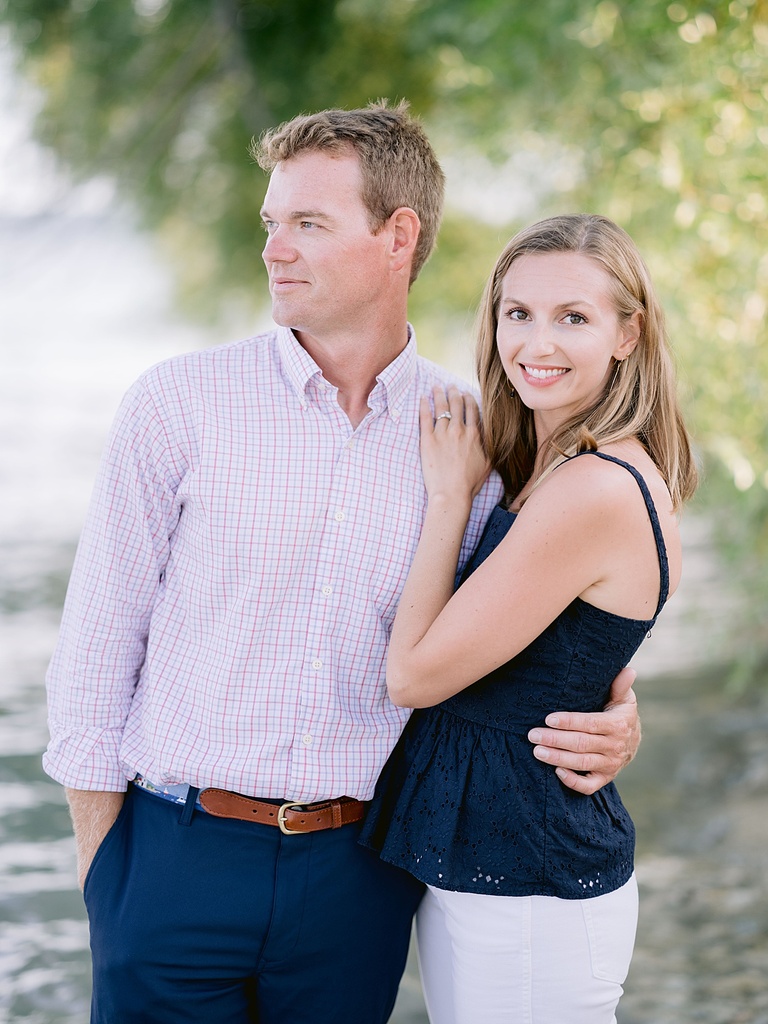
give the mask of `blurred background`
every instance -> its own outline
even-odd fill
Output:
[[[632,233],[646,257],[667,309],[684,401],[703,471],[704,485],[684,516],[685,581],[636,661],[646,741],[619,784],[638,826],[642,914],[636,954],[618,1024],[768,1024],[768,891],[765,874],[768,827],[768,331],[768,1],[695,2],[548,0],[0,0],[0,839],[0,1020],[76,1024],[87,1020],[89,978],[85,918],[74,884],[74,851],[62,792],[41,773],[40,755],[46,741],[43,675],[55,638],[64,590],[99,453],[119,397],[143,368],[174,353],[242,338],[270,325],[258,213],[266,182],[247,154],[249,138],[301,111],[406,97],[427,127],[448,176],[448,206],[437,251],[413,291],[411,312],[422,353],[470,376],[472,319],[482,285],[504,241],[522,224],[554,212],[595,211],[609,215]],[[414,961],[410,964],[393,1020],[405,1024],[426,1022]]]

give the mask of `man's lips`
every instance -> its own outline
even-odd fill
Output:
[[[306,284],[307,282],[297,279],[292,279],[280,277],[272,279],[270,286],[272,290],[287,290],[300,285]]]

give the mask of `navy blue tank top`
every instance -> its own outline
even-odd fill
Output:
[[[652,627],[669,593],[668,559],[657,512],[644,479],[632,465],[599,452],[583,452],[621,465],[635,477],[645,500],[656,543],[660,567],[660,595],[652,620],[628,619],[576,599],[522,652],[472,685],[433,708],[415,710],[382,773],[359,840],[386,860],[435,887],[456,891],[515,896],[546,895],[569,899],[589,898],[615,890],[628,881],[633,871],[634,826],[612,782],[591,796],[579,794],[561,784],[552,767],[536,760],[526,733],[555,710],[598,711],[605,705],[613,679],[631,658]],[[461,583],[490,555],[514,523],[516,515],[499,506],[492,512],[481,540],[462,577]]]

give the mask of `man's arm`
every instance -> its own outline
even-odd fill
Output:
[[[538,759],[556,767],[556,774],[565,785],[582,794],[593,794],[613,779],[636,755],[641,739],[641,729],[636,696],[632,687],[637,674],[631,667],[622,670],[612,684],[609,702],[601,713],[555,712],[545,719],[548,728],[534,728],[528,734],[529,740],[535,744],[533,753]]]
[[[78,885],[82,892],[87,873],[98,848],[118,816],[125,798],[125,792],[94,792],[69,788],[65,790],[73,824],[77,849],[77,863]]]
[[[188,460],[171,433],[143,377],[128,392],[116,416],[102,459],[67,591],[60,634],[46,677],[51,740],[42,760],[45,772],[69,790],[113,794],[126,789],[126,775],[119,751],[146,655],[150,623],[170,555],[171,539],[179,523],[180,507],[176,500],[179,481],[187,470]]]

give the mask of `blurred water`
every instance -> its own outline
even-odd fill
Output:
[[[62,791],[42,774],[39,757],[47,738],[42,677],[55,640],[64,588],[104,434],[121,393],[142,368],[168,354],[207,343],[208,339],[174,321],[165,311],[168,292],[150,254],[118,221],[60,211],[0,218],[0,302],[2,333],[0,347],[0,776],[0,1020],[21,1020],[44,1024],[79,1024],[87,1019],[88,968],[87,933],[81,899],[74,885],[74,849]]]

